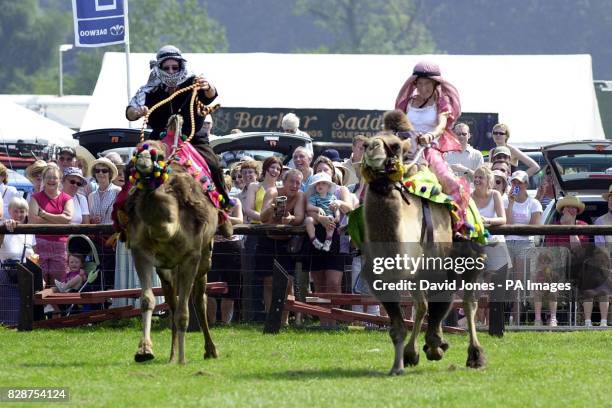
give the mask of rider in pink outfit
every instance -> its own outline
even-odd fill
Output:
[[[418,144],[432,144],[424,152],[424,156],[428,163],[431,170],[437,177],[442,187],[443,192],[451,196],[458,205],[458,219],[454,219],[454,231],[463,233],[462,228],[465,224],[465,212],[468,205],[470,194],[470,187],[467,180],[456,177],[453,172],[443,158],[442,154],[448,151],[455,151],[461,149],[460,143],[452,132],[452,126],[461,113],[461,106],[457,89],[443,78],[438,65],[430,62],[419,62],[414,68],[412,74],[403,85],[397,97],[395,107],[406,113],[416,132]]]

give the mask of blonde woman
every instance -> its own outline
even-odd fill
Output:
[[[497,147],[504,146],[508,148],[511,154],[509,160],[510,164],[514,167],[517,167],[519,162],[522,162],[527,168],[527,173],[530,177],[537,173],[540,169],[540,165],[517,148],[507,143],[510,136],[510,130],[507,124],[498,123],[493,127],[492,134],[493,140]]]
[[[485,226],[502,225],[506,223],[506,217],[502,195],[499,191],[493,188],[494,172],[492,172],[488,166],[484,165],[475,170],[473,179],[474,189],[472,196],[483,219]],[[505,243],[505,239],[503,235],[494,235],[488,239],[493,245],[485,247],[485,252],[487,256],[486,267],[487,274],[491,276],[491,281],[497,284],[503,283],[506,278],[508,269],[511,265],[509,253]],[[491,327],[503,323],[503,304],[498,297],[501,293],[492,293],[494,302],[490,302],[490,314],[491,318],[489,322],[490,330],[490,334],[499,334],[503,333],[503,327]],[[479,308],[480,321],[484,321],[484,316]]]
[[[74,210],[74,205],[72,197],[60,189],[61,179],[60,169],[55,165],[48,165],[42,173],[42,191],[34,194],[30,203],[29,212],[29,222],[36,224],[70,224]],[[63,281],[66,273],[67,252],[66,250],[67,236],[49,235],[37,235],[36,239],[40,265],[43,271],[43,279],[49,284],[56,280]]]

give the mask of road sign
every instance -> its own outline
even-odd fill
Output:
[[[126,0],[72,0],[73,8],[75,39],[75,45],[82,47],[96,47],[114,44],[124,43],[126,38],[127,15],[125,4]]]

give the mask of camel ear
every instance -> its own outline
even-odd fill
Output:
[[[411,139],[407,138],[409,139],[406,139],[401,142],[402,152],[404,154],[410,151],[411,150],[412,144]]]

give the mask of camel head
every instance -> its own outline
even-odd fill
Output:
[[[370,139],[366,144],[361,167],[362,175],[366,182],[381,181],[387,180],[391,182],[401,181],[405,171],[403,161],[404,152],[410,150],[410,139],[402,140],[390,132],[381,132]]]
[[[168,177],[167,170],[167,166],[164,160],[165,156],[164,150],[162,144],[158,141],[149,140],[139,144],[136,151],[133,156],[131,162],[131,173],[129,179],[130,183],[134,184],[140,189],[147,187],[151,189],[159,187]]]

